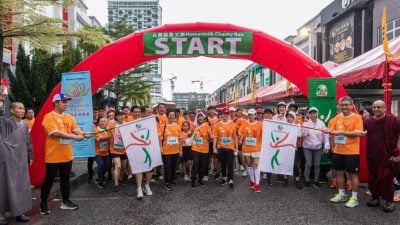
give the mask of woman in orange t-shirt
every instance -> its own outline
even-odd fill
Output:
[[[260,170],[258,166],[260,157],[261,150],[262,134],[262,130],[263,126],[261,121],[256,121],[256,113],[257,113],[255,109],[249,109],[248,112],[249,121],[241,126],[239,131],[240,139],[239,143],[242,143],[242,153],[244,157],[245,155],[245,160],[247,164],[247,171],[249,176],[251,180],[249,184],[249,188],[255,190],[255,192],[261,192],[260,183]]]
[[[229,187],[233,189],[234,188],[233,179],[233,163],[235,156],[238,151],[238,145],[236,128],[236,124],[230,120],[229,115],[229,109],[225,107],[222,111],[222,121],[218,123],[213,127],[212,131],[212,135],[214,139],[213,146],[214,152],[218,153],[221,164],[221,170],[223,178],[220,183],[222,186],[229,182]],[[225,171],[228,170],[228,173]]]
[[[96,155],[95,160],[97,164],[98,169],[97,167],[98,180],[97,187],[101,189],[105,188],[104,183],[105,179],[104,177],[105,173],[108,169],[110,166],[109,151],[111,135],[110,132],[106,132],[108,119],[104,117],[99,117],[97,120],[97,125],[99,126],[94,127],[94,132],[96,133],[95,138],[95,149]]]
[[[199,112],[196,119],[198,126],[194,131],[193,143],[192,146],[193,162],[191,178],[191,182],[192,188],[196,188],[196,179],[199,185],[204,186],[203,178],[205,174],[208,174],[209,150],[209,141],[211,131],[209,125],[205,121],[206,117],[203,112]]]
[[[120,131],[118,127],[119,126],[123,124],[124,124],[124,115],[126,115],[122,112],[117,112],[115,117],[116,121],[115,124],[114,124],[110,126],[111,130],[110,149],[111,156],[114,166],[113,174],[114,182],[113,192],[118,192],[119,181],[122,179],[122,175],[125,173],[127,166],[127,157],[122,138]],[[114,128],[116,129],[111,129]]]
[[[193,131],[190,127],[190,125],[189,121],[184,121],[181,126],[182,128],[182,136],[183,134],[182,142],[182,158],[184,177],[184,181],[190,181],[189,177],[191,176],[192,168],[193,157],[192,152]]]
[[[169,191],[172,190],[171,184],[174,182],[177,164],[178,156],[182,154],[182,142],[181,144],[182,134],[181,128],[176,122],[175,115],[175,111],[171,110],[168,110],[166,116],[167,114],[168,122],[165,124],[160,126],[159,134],[161,135],[160,140],[160,144],[162,153],[162,157],[164,166],[164,173],[165,189]]]

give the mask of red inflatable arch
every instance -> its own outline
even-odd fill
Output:
[[[144,54],[144,48],[143,37],[145,33],[152,32],[210,31],[243,32],[252,32],[252,52],[248,55],[225,55],[217,56],[213,55],[212,57],[219,57],[241,59],[249,60],[271,69],[282,75],[296,85],[304,95],[308,96],[307,82],[307,78],[312,78],[331,77],[328,71],[317,62],[307,56],[291,44],[284,42],[262,32],[229,24],[201,23],[187,23],[183,24],[173,24],[165,25],[134,33],[116,41],[102,48],[76,66],[72,71],[90,71],[92,90],[94,92],[118,75],[123,72],[142,63],[167,56],[148,56]],[[44,147],[45,139],[45,134],[41,124],[44,115],[52,110],[52,96],[60,91],[60,83],[54,89],[45,102],[37,117],[31,133],[32,137],[35,159],[33,164],[30,168],[31,181],[34,186],[40,186],[44,178],[45,172]],[[338,84],[337,91],[339,97],[347,95],[344,88]]]

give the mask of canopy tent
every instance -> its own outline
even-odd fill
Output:
[[[353,59],[336,66],[325,66],[332,76],[337,78],[335,79],[344,86],[347,86],[353,84],[361,83],[366,81],[370,81],[374,79],[382,79],[384,75],[385,63],[385,54],[383,50],[382,45],[381,45]],[[389,74],[392,77],[396,72],[400,70],[400,37],[399,37],[389,42],[390,52],[395,55],[395,59],[388,62]]]

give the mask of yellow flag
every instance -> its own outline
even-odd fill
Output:
[[[384,53],[385,51],[386,59],[387,61],[393,59],[393,55],[390,53],[389,44],[388,46],[387,29],[387,22],[386,7],[383,8],[382,17],[382,42]]]
[[[290,92],[291,82],[288,80],[286,80],[286,97],[289,97],[290,96]]]
[[[253,74],[252,87],[252,92],[251,99],[252,103],[255,103],[255,98],[256,82],[256,74],[254,70]]]

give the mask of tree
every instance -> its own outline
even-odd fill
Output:
[[[112,40],[116,40],[126,36],[132,33],[134,33],[135,30],[133,25],[128,24],[127,20],[124,17],[120,19],[113,22],[114,23],[107,24],[107,25],[104,29],[104,33],[109,36]]]
[[[70,31],[64,27],[64,23],[63,19],[51,18],[45,15],[45,7],[51,4],[61,7],[67,7],[73,5],[79,5],[79,0],[1,0],[0,3],[0,59],[3,59],[3,47],[6,38],[16,38],[27,41],[37,48],[42,49],[47,49],[53,47],[57,47],[62,44],[75,38],[84,43],[90,43],[96,46],[102,46],[109,40],[99,31],[95,29],[82,29],[78,31]],[[0,71],[2,71],[3,64],[0,62]]]

